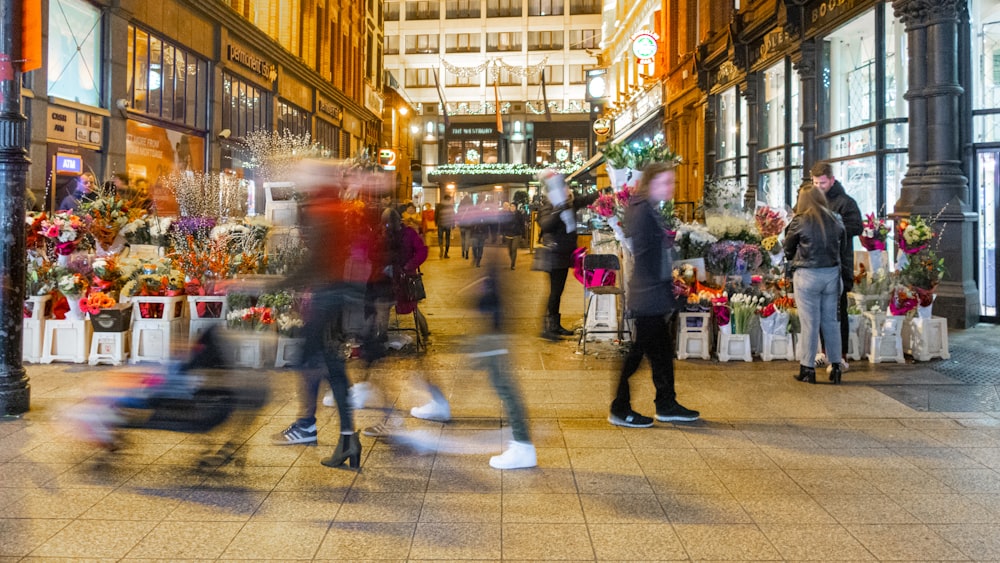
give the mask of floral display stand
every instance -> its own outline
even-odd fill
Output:
[[[40,362],[46,364],[58,361],[77,363],[83,363],[87,361],[92,328],[89,320],[59,320],[49,319],[44,326],[44,336],[42,352]]]
[[[794,361],[796,358],[795,349],[792,335],[788,334],[780,335],[764,333],[762,339],[761,359],[765,361],[782,360]]]
[[[711,313],[705,312],[682,312],[679,315],[678,332],[677,358],[682,360],[690,358],[711,359]]]
[[[298,364],[302,358],[303,348],[305,338],[294,338],[283,336],[279,336],[277,342],[275,364],[275,368],[281,368]]]
[[[263,186],[265,191],[265,218],[276,227],[290,227],[298,224],[298,202],[293,196],[294,184],[289,182],[265,182]]]
[[[727,362],[731,360],[741,360],[747,362],[752,362],[751,338],[749,334],[730,334],[725,329],[729,327],[724,327],[718,331],[718,357],[720,362]]]
[[[865,312],[864,316],[870,326],[870,342],[869,363],[876,363],[892,361],[899,363],[905,363],[902,335],[902,328],[904,317],[888,315],[880,312]]]
[[[46,294],[41,296],[30,296],[26,299],[24,307],[25,315],[23,320],[22,339],[22,361],[37,363],[41,360],[44,338],[44,328],[46,321],[51,316],[51,296]]]
[[[851,360],[861,360],[864,356],[865,352],[863,344],[865,340],[861,329],[866,326],[862,321],[863,319],[862,315],[848,315],[849,328],[848,331],[848,347],[847,358]]]
[[[910,320],[909,348],[913,359],[917,361],[928,361],[934,358],[949,359],[950,355],[948,341],[947,319],[941,317],[923,318],[917,317]]]
[[[226,316],[229,311],[226,296],[187,296],[187,309],[190,317],[188,329],[188,342],[193,343],[206,331],[213,327],[223,328],[226,324]]]
[[[91,344],[89,354],[89,365],[96,365],[100,363],[108,363],[115,366],[118,366],[127,361],[130,348],[129,344],[130,330],[115,332],[94,332],[91,340]]]
[[[274,364],[274,359],[276,355],[277,337],[273,331],[260,331],[228,330],[228,336],[233,353],[232,360],[232,366],[259,369]]]
[[[129,363],[134,364],[144,361],[163,362],[170,360],[172,347],[183,327],[182,313],[185,300],[184,296],[136,296],[131,299],[133,310],[132,337],[131,341]]]

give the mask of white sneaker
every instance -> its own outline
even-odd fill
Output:
[[[822,366],[827,364],[827,357],[825,353],[820,352],[815,355],[815,366]]]
[[[508,449],[500,455],[491,457],[489,464],[496,469],[510,469],[529,468],[537,466],[537,457],[535,447],[530,443],[520,442],[511,440]]]
[[[332,391],[327,391],[322,400],[322,405],[329,407],[335,407],[335,402]]]
[[[843,358],[840,363],[841,368],[841,372],[845,372],[849,370],[849,365],[846,359],[847,358]],[[828,365],[826,370],[828,374],[832,372],[832,364]]]
[[[432,399],[431,401],[421,406],[413,407],[410,412],[411,416],[421,419],[442,422],[446,422],[450,420],[450,404],[446,401],[439,401]]]
[[[349,393],[349,403],[353,410],[363,409],[372,395],[373,391],[373,387],[371,383],[365,382],[360,382],[351,386],[348,391]]]

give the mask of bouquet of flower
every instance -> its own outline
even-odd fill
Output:
[[[130,202],[116,194],[105,193],[82,206],[82,210],[90,217],[90,232],[101,246],[105,248],[110,247],[121,230],[131,221],[145,213],[141,206],[134,206]]]
[[[602,193],[594,203],[588,207],[596,213],[596,214],[606,219],[614,216],[616,212],[617,196],[612,194]]]
[[[213,238],[205,237],[198,237],[193,234],[185,234],[181,230],[171,232],[172,246],[173,250],[168,254],[169,258],[174,261],[178,268],[189,280],[197,280],[207,287],[211,281],[224,279],[230,276],[232,256],[230,255],[229,242],[226,237]]]
[[[158,218],[153,215],[146,215],[134,219],[123,227],[120,232],[124,235],[127,241],[131,244],[135,244],[165,246],[167,242],[166,237],[171,225],[173,219],[169,217],[163,218]]]
[[[301,331],[304,325],[304,321],[300,315],[293,311],[278,314],[277,321],[277,326],[279,335],[291,338],[297,338],[301,336]]]
[[[944,276],[946,271],[943,258],[939,258],[933,250],[926,248],[916,253],[911,254],[906,264],[899,272],[900,279],[909,286],[932,292]]]
[[[729,325],[731,318],[729,303],[728,293],[724,292],[722,294],[712,297],[710,301],[714,318],[715,318],[717,324],[720,328]]]
[[[761,300],[757,312],[760,318],[761,329],[764,334],[768,334],[782,336],[788,334],[788,323],[790,315],[789,310],[789,301],[793,309],[795,301],[785,295],[769,301],[766,297]]]
[[[687,259],[703,257],[705,256],[710,246],[716,243],[719,239],[709,232],[708,228],[698,223],[684,223],[678,226],[675,241],[675,246],[678,250],[680,259]]]
[[[745,243],[740,241],[722,240],[708,247],[706,258],[706,267],[708,271],[716,275],[722,275],[745,274],[753,272],[760,268],[763,262],[763,256],[758,245]]]
[[[25,217],[26,235],[25,246],[27,250],[38,249],[43,248],[45,239],[41,232],[42,228],[42,223],[48,218],[45,212],[36,213],[28,212]]]
[[[40,296],[50,294],[56,287],[57,283],[56,270],[51,263],[42,258],[37,256],[33,257],[29,256],[26,265],[25,283],[26,295],[31,296]]]
[[[738,211],[743,209],[743,195],[745,191],[744,187],[735,179],[731,178],[727,179],[717,179],[710,179],[704,184],[703,206],[705,210],[734,211]]]
[[[879,250],[885,250],[887,238],[889,231],[884,219],[876,219],[874,213],[868,213],[863,224],[863,230],[860,236],[860,242],[865,249],[870,251]]]
[[[741,293],[730,295],[728,304],[731,311],[732,329],[732,334],[749,334],[751,320],[763,301],[762,297]]]
[[[82,296],[87,290],[89,286],[87,279],[83,274],[76,272],[67,272],[58,277],[57,284],[59,291],[69,299],[78,298]]]
[[[58,211],[51,219],[43,219],[40,223],[41,229],[38,233],[48,239],[54,244],[56,252],[61,255],[67,256],[73,253],[79,245],[86,227],[85,220],[76,215],[71,210]]]
[[[904,315],[917,307],[918,301],[917,295],[909,287],[902,284],[895,284],[890,293],[890,297],[888,306],[888,310],[891,315],[898,316]]]
[[[113,307],[117,302],[113,297],[101,291],[89,293],[86,297],[80,299],[81,310],[92,315],[99,313],[103,309]]]
[[[778,236],[783,232],[787,224],[787,214],[784,209],[779,210],[771,208],[765,205],[761,205],[755,210],[754,218],[761,237],[765,239],[773,237],[776,242]]]
[[[934,231],[926,221],[919,215],[914,215],[907,219],[901,219],[897,225],[896,239],[899,247],[906,255],[914,254],[926,248],[935,235]]]
[[[92,264],[93,271],[92,284],[95,289],[100,292],[114,292],[120,290],[124,282],[121,271],[117,267],[117,262],[113,257],[97,258]]]
[[[230,311],[227,315],[227,327],[235,329],[260,331],[267,330],[274,322],[271,307],[260,307],[256,306]]]
[[[271,309],[277,314],[287,313],[295,310],[296,300],[292,293],[288,291],[280,290],[272,293],[264,293],[259,296],[257,302],[257,307],[266,307]]]

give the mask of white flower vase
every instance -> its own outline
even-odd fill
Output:
[[[872,275],[885,267],[884,262],[885,255],[883,250],[872,250],[868,252],[870,263],[871,276]]]
[[[71,295],[66,295],[67,303],[68,301],[69,310],[65,315],[65,320],[72,320],[76,321],[84,319],[84,314],[80,305],[80,300],[82,296],[78,295],[75,296]]]

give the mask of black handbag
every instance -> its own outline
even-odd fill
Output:
[[[422,278],[422,273],[416,273],[412,274],[404,273],[402,281],[403,291],[406,301],[416,302],[426,298],[426,292]]]

